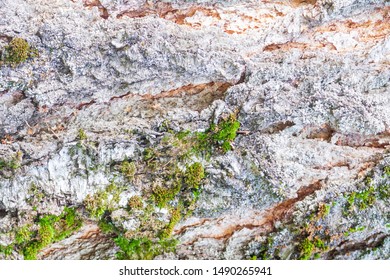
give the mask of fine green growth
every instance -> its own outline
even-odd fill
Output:
[[[78,131],[78,139],[81,140],[86,140],[87,138],[87,136],[85,132],[81,127]]]
[[[116,245],[121,249],[117,254],[117,259],[122,260],[150,260],[154,259],[158,255],[170,252],[174,252],[177,244],[177,241],[173,239],[165,239],[157,241],[153,241],[147,238],[138,238],[128,239],[122,236],[120,236],[114,239]]]
[[[26,200],[27,203],[34,208],[38,208],[37,207],[43,200],[46,196],[46,195],[42,189],[38,187],[35,183],[31,183],[31,185],[28,191],[28,197]]]
[[[118,230],[117,229],[114,224],[110,221],[109,221],[103,217],[99,220],[98,225],[99,227],[102,231],[103,232],[107,234],[114,233]]]
[[[212,135],[212,139],[220,144],[224,152],[230,151],[232,148],[231,143],[236,137],[238,128],[239,130],[240,124],[236,119],[235,116],[231,115],[227,120],[224,120],[218,124],[217,128],[213,131],[216,132]]]
[[[204,169],[201,163],[197,162],[189,166],[188,165],[186,171],[184,181],[187,186],[193,189],[198,189],[201,182],[205,177],[205,174]]]
[[[384,166],[384,175],[387,175],[385,176],[390,177],[390,166],[386,166],[385,168]]]
[[[311,238],[307,237],[299,244],[298,248],[300,252],[299,259],[302,260],[307,260],[311,258],[313,254],[314,253],[319,253],[328,250],[328,246],[326,246],[324,241],[318,237]],[[313,257],[316,258],[316,256]]]
[[[130,210],[137,210],[142,209],[144,205],[141,197],[139,196],[132,196],[128,201],[128,206]]]
[[[99,191],[92,195],[88,194],[85,199],[84,202],[85,209],[88,211],[91,216],[95,218],[99,218],[103,215],[106,210],[108,206],[108,193],[104,191]]]
[[[255,257],[257,258],[255,259],[267,260],[273,257],[271,255],[270,253],[270,249],[273,247],[274,241],[273,237],[269,236],[268,236],[265,243],[261,244],[261,246],[258,253]]]
[[[300,258],[298,259],[304,260],[309,260],[315,247],[315,245],[307,238],[305,238],[301,243],[299,247],[300,251]]]
[[[134,162],[123,161],[121,164],[120,168],[120,172],[129,180],[133,180],[136,173],[136,166]]]
[[[390,197],[390,185],[388,184],[383,184],[378,187],[378,193],[379,199],[386,200],[388,200]]]
[[[119,203],[119,196],[122,190],[122,189],[113,183],[111,183],[103,190],[99,190],[93,195],[88,194],[84,200],[84,207],[89,213],[91,217],[99,219],[107,210],[112,210],[115,204]]]
[[[33,57],[37,55],[36,50],[33,50],[29,45],[27,41],[21,38],[13,38],[9,44],[5,49],[4,54],[4,60],[5,64],[8,64],[14,67],[24,62],[29,58]]]
[[[5,245],[0,245],[0,255],[3,254],[4,254],[5,258],[6,257],[12,254],[13,249],[13,245],[11,244],[12,245],[3,246]]]
[[[318,217],[323,218],[324,218],[329,215],[331,207],[331,205],[327,204],[320,204],[319,206],[318,213]]]
[[[372,206],[375,202],[376,201],[375,192],[375,188],[371,185],[369,188],[360,192],[354,192],[347,196],[347,208],[348,212],[353,210],[355,206],[360,210],[363,210],[367,208]]]
[[[21,163],[20,159],[16,158],[18,157],[16,156],[9,160],[0,159],[0,170],[5,169],[11,170],[15,170],[19,168]]]
[[[315,238],[313,243],[315,247],[321,250],[325,250],[329,247],[326,246],[324,241],[318,238]]]
[[[385,192],[386,187],[382,188],[382,191],[381,188],[375,188],[372,177],[366,177],[365,182],[364,180],[365,185],[365,189],[358,192],[353,192],[346,196],[346,210],[349,212],[353,211],[356,207],[359,210],[363,210],[374,205],[376,201],[376,199],[381,197],[381,194],[385,196],[386,196],[386,190]]]
[[[177,208],[172,210],[171,213],[171,218],[168,224],[165,229],[161,232],[160,237],[161,239],[165,239],[170,237],[173,231],[175,225],[181,220],[182,216],[181,211],[182,213],[182,207],[180,204]]]
[[[344,233],[344,236],[347,237],[351,234],[356,232],[360,232],[364,230],[367,227],[363,226],[357,226],[357,227],[349,229],[348,231]]]
[[[193,151],[197,154],[205,153],[208,158],[212,154],[214,147],[221,148],[223,152],[227,152],[232,150],[232,143],[236,137],[240,124],[236,119],[235,115],[231,115],[225,120],[220,121],[217,125],[212,124],[205,132],[201,132],[196,134],[196,140],[194,144]]]
[[[35,231],[31,231],[27,228],[22,228],[17,232],[16,237],[17,246],[21,249],[25,259],[28,260],[36,259],[37,252],[52,243],[59,241],[71,235],[75,231],[81,227],[82,223],[81,219],[76,213],[75,209],[69,208],[65,208],[63,212],[59,216],[53,215],[45,215],[39,218],[38,222],[39,228]]]
[[[150,148],[146,148],[143,153],[143,157],[144,161],[148,161],[156,157],[156,153],[155,153],[154,149]]]
[[[26,225],[18,229],[15,235],[15,240],[16,244],[21,245],[26,244],[31,240],[33,231],[30,230],[30,226],[28,225]]]
[[[177,184],[170,188],[161,186],[162,185],[156,185],[153,190],[153,198],[156,204],[159,208],[164,208],[167,204],[168,202],[173,200],[180,191],[181,187],[180,184]]]

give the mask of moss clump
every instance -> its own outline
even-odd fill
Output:
[[[121,249],[117,254],[117,259],[122,260],[150,260],[154,259],[158,255],[170,252],[174,252],[178,241],[171,239],[165,239],[157,241],[152,240],[147,238],[136,238],[128,239],[122,236],[120,236],[114,239],[116,245]]]
[[[46,196],[45,192],[39,187],[34,183],[31,183],[31,185],[28,191],[28,197],[26,200],[26,202],[36,210],[39,204],[43,201]]]
[[[21,244],[26,244],[31,240],[32,236],[32,232],[30,229],[30,225],[26,225],[18,229],[15,235],[15,240],[16,244],[23,245]]]
[[[5,49],[4,54],[4,60],[5,64],[8,64],[14,67],[24,62],[29,58],[36,56],[36,50],[33,50],[29,45],[27,41],[21,38],[13,38],[9,44]]]
[[[212,136],[213,140],[220,144],[221,147],[224,152],[230,151],[232,148],[231,142],[236,138],[237,132],[240,126],[240,123],[236,120],[235,116],[231,115],[227,120],[224,120],[218,124],[218,125],[214,131],[214,133]]]
[[[182,216],[181,211],[182,213],[182,207],[180,204],[177,208],[172,210],[171,212],[171,216],[170,220],[168,224],[160,234],[160,238],[163,239],[169,238],[171,235],[176,224],[181,220]]]
[[[143,208],[144,206],[142,199],[140,196],[132,196],[128,201],[128,206],[130,210],[138,210]]]
[[[351,234],[356,232],[360,232],[364,230],[365,230],[366,227],[364,226],[357,226],[357,227],[349,229],[348,231],[344,233],[344,236],[347,237]]]
[[[120,167],[120,171],[127,179],[131,181],[133,180],[136,173],[136,166],[134,162],[123,161]]]
[[[152,159],[156,157],[156,153],[154,149],[150,148],[146,148],[143,152],[143,160],[146,161],[152,160]]]
[[[4,246],[5,245],[0,245],[0,255],[2,254],[6,257],[7,257],[12,254],[13,250],[13,246],[11,243],[10,245]]]
[[[201,153],[205,153],[208,157],[212,154],[214,147],[220,148],[225,153],[233,149],[232,143],[237,136],[237,132],[241,124],[236,120],[236,116],[232,114],[227,119],[220,121],[217,125],[213,124],[204,132],[198,133],[196,135],[196,140],[194,144],[193,151],[198,154]]]
[[[25,246],[22,251],[23,255],[25,260],[35,260],[39,250],[43,248],[39,241],[34,240]]]
[[[388,200],[390,197],[390,185],[388,184],[383,184],[378,187],[378,195],[379,199],[386,200]]]
[[[115,184],[111,182],[104,190],[100,190],[96,192],[96,193],[92,195],[88,194],[84,200],[84,207],[89,213],[92,218],[100,219],[103,214],[108,210],[112,210],[119,201],[119,197],[122,189]]]
[[[87,135],[84,130],[80,128],[78,131],[77,139],[78,138],[80,140],[85,140],[87,139]]]
[[[354,192],[348,195],[347,198],[347,205],[346,207],[348,211],[352,211],[354,209],[355,205],[359,210],[363,210],[369,207],[373,206],[376,200],[376,192],[374,187],[370,186],[369,188],[360,192]]]
[[[179,183],[170,188],[166,187],[164,187],[158,184],[153,189],[152,197],[156,204],[159,208],[164,208],[167,204],[169,202],[173,200],[180,191],[181,187]]]
[[[385,176],[390,177],[390,166],[386,166],[385,168],[384,166],[384,175],[387,175]]]
[[[317,216],[320,218],[324,218],[329,215],[331,207],[329,204],[323,204],[323,203],[319,205],[318,214]]]
[[[15,170],[21,167],[21,161],[15,157],[13,158],[9,160],[0,159],[0,170],[5,169],[11,170]]]
[[[299,259],[304,260],[309,260],[315,247],[315,245],[307,238],[305,238],[301,243],[299,247],[300,251],[300,255]]]
[[[92,195],[88,194],[85,199],[84,202],[85,209],[87,210],[91,217],[95,218],[99,218],[103,215],[106,210],[108,206],[108,193],[104,191],[99,191]]]
[[[201,182],[205,177],[204,167],[203,167],[201,163],[197,162],[187,167],[185,174],[184,181],[187,186],[194,189],[198,189]]]
[[[67,237],[82,226],[82,220],[77,214],[75,209],[69,208],[65,208],[63,212],[59,216],[53,215],[45,215],[39,218],[38,223],[39,228],[35,231],[30,231],[28,227],[21,228],[17,233],[15,239],[17,243],[17,247],[21,248],[21,250],[26,260],[36,259],[36,256],[39,251],[50,244],[61,240]]]

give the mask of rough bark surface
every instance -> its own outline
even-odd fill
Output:
[[[63,238],[39,248],[36,257],[40,259],[113,259],[122,250],[117,236],[132,240],[147,239],[155,245],[162,240],[161,230],[171,227],[170,238],[178,240],[174,250],[159,250],[151,257],[170,259],[241,259],[260,258],[283,259],[390,259],[390,4],[388,0],[175,0],[171,1],[117,0],[0,0],[0,260],[26,258],[26,248],[35,240],[43,240],[41,220],[48,214],[60,216],[64,209],[75,209],[84,224]],[[208,140],[211,153],[184,153],[194,148],[199,135],[223,130],[217,126],[230,118],[241,124],[233,140]],[[18,65],[6,63],[7,50],[13,38],[24,38],[37,53]],[[173,188],[180,179],[181,187],[165,205],[158,205],[157,188]],[[200,163],[205,174],[196,186],[188,180],[192,163]],[[22,227],[30,230],[29,242],[15,242]],[[143,203],[140,211],[131,205],[131,197],[139,197]],[[99,215],[91,214],[91,203],[103,209]],[[103,192],[108,196],[100,201],[90,201]],[[102,230],[102,220],[115,229]],[[178,221],[173,222],[177,210],[183,212]],[[135,253],[126,258],[142,258]],[[1,248],[12,247],[11,253]]]

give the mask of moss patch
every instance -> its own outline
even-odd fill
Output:
[[[92,218],[98,219],[107,211],[113,210],[119,201],[119,196],[123,189],[115,184],[111,183],[103,190],[99,190],[93,195],[88,194],[84,200],[84,206],[85,208]]]
[[[52,243],[57,242],[69,236],[81,227],[82,223],[81,217],[77,213],[75,209],[71,208],[64,208],[64,210],[59,216],[49,214],[36,217],[36,225],[26,225],[15,230],[15,234],[14,241],[11,245],[7,246],[7,253],[10,254],[14,251],[22,254],[26,260],[35,260],[39,251]]]
[[[3,62],[10,65],[14,67],[24,62],[29,58],[31,58],[37,55],[37,51],[36,50],[31,48],[27,41],[21,38],[13,38],[7,47],[5,48],[3,58]]]

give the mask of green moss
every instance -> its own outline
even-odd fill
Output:
[[[256,259],[267,260],[273,257],[270,253],[270,251],[274,244],[274,240],[272,236],[268,236],[265,242],[260,245],[259,251],[256,257]]]
[[[36,259],[36,255],[40,250],[54,242],[59,241],[67,237],[80,228],[82,224],[81,218],[77,214],[75,209],[69,208],[65,208],[63,212],[59,215],[45,215],[39,218],[38,223],[39,228],[35,231],[30,231],[28,227],[24,227],[18,230],[15,238],[17,245],[21,250],[26,260]]]
[[[122,260],[150,260],[154,259],[158,255],[170,252],[174,252],[177,244],[177,241],[173,239],[166,239],[155,241],[151,240],[147,238],[138,238],[128,239],[122,236],[120,236],[114,239],[116,245],[121,249],[117,254],[117,259]]]
[[[144,161],[148,161],[156,157],[156,154],[154,149],[150,148],[146,148],[143,152],[143,157]]]
[[[331,205],[327,204],[320,204],[319,206],[318,213],[318,217],[320,218],[324,218],[329,215],[331,207]]]
[[[180,204],[177,208],[172,210],[171,212],[171,216],[170,220],[168,224],[160,234],[160,238],[162,239],[165,239],[170,237],[176,224],[181,220],[182,216],[181,211],[182,211],[182,207]]]
[[[138,210],[143,208],[144,206],[142,199],[140,196],[132,196],[128,201],[128,206],[130,210]]]
[[[35,209],[36,209],[39,204],[43,201],[46,196],[46,195],[43,190],[34,183],[31,183],[30,187],[28,191],[28,197],[26,200],[27,203]]]
[[[327,250],[328,248],[325,244],[325,242],[319,238],[317,237],[315,237],[313,243],[315,247],[321,250]]]
[[[103,217],[99,220],[98,225],[99,227],[103,233],[109,234],[117,232],[117,229],[114,224],[110,221],[109,221],[104,217]]]
[[[84,200],[84,205],[86,210],[87,210],[91,217],[95,218],[99,218],[103,215],[106,210],[108,206],[108,193],[105,191],[99,191],[92,195],[88,194]]]
[[[346,208],[348,211],[352,211],[356,205],[359,210],[363,210],[369,207],[373,206],[376,200],[376,191],[374,187],[375,186],[371,186],[367,189],[363,190],[359,192],[354,192],[352,193],[347,196],[347,201]]]
[[[364,226],[357,226],[357,227],[349,229],[348,231],[344,233],[344,236],[347,237],[351,234],[356,232],[360,232],[364,230],[365,230],[366,227]]]
[[[388,200],[390,197],[390,185],[388,184],[383,184],[378,187],[378,198],[382,200]]]
[[[204,132],[196,133],[193,148],[193,152],[196,154],[205,154],[209,158],[213,152],[215,148],[221,149],[225,153],[232,150],[232,143],[236,137],[240,124],[236,119],[235,115],[231,114],[227,119],[220,121],[217,125],[211,124],[209,128]]]
[[[133,180],[136,173],[136,166],[134,162],[123,161],[121,164],[120,168],[120,172],[129,180],[131,181]]]
[[[14,248],[12,244],[5,246],[4,245],[0,245],[0,255],[2,254],[6,257],[12,254],[13,250],[13,248]]]
[[[164,208],[167,204],[169,202],[173,200],[180,191],[181,187],[180,184],[177,184],[170,188],[161,186],[162,185],[157,185],[153,188],[153,192],[152,196],[156,204],[159,208]]]
[[[376,199],[375,196],[375,190],[373,186],[372,186],[367,189],[367,190],[360,192],[356,194],[356,201],[359,208],[360,209],[362,210],[367,208],[371,206],[375,203]]]
[[[219,143],[222,148],[224,152],[230,151],[232,148],[231,143],[236,137],[238,128],[239,130],[240,124],[233,115],[226,120],[222,120],[224,121],[220,122],[213,135],[212,136],[213,140]]]
[[[299,259],[303,260],[307,260],[310,259],[312,254],[315,247],[315,245],[307,238],[305,238],[301,243],[299,247],[300,251],[300,255]]]
[[[384,166],[384,175],[388,177],[390,177],[390,166],[386,166],[385,168]]]
[[[15,240],[16,244],[20,245],[28,243],[31,240],[33,232],[30,229],[30,225],[26,225],[18,229],[15,235]]]
[[[78,131],[78,139],[81,140],[86,140],[87,138],[87,136],[85,132],[81,127]]]
[[[122,192],[122,188],[111,182],[104,190],[100,190],[96,192],[96,193],[92,195],[88,194],[84,200],[83,204],[85,208],[92,218],[100,219],[100,218],[106,211],[114,209],[116,204],[119,202],[120,194]]]
[[[41,243],[39,241],[35,240],[28,244],[23,248],[22,253],[24,257],[25,260],[35,260],[37,256],[39,250],[42,249]]]
[[[41,243],[41,248],[45,247],[50,244],[51,244],[54,239],[55,235],[55,231],[53,226],[55,222],[56,216],[52,215],[48,216],[46,216],[40,220],[39,224],[40,226],[38,231],[38,235]]]
[[[20,161],[16,159],[7,160],[1,159],[0,160],[0,170],[5,169],[11,170],[15,170],[19,168],[20,166]]]
[[[186,169],[184,181],[187,186],[194,189],[198,189],[201,182],[205,177],[205,174],[204,169],[201,163],[197,162],[189,166],[188,165]]]
[[[36,56],[36,51],[32,49],[29,45],[27,41],[21,38],[13,38],[9,44],[5,49],[4,54],[4,62],[14,67],[24,62],[29,58]]]

